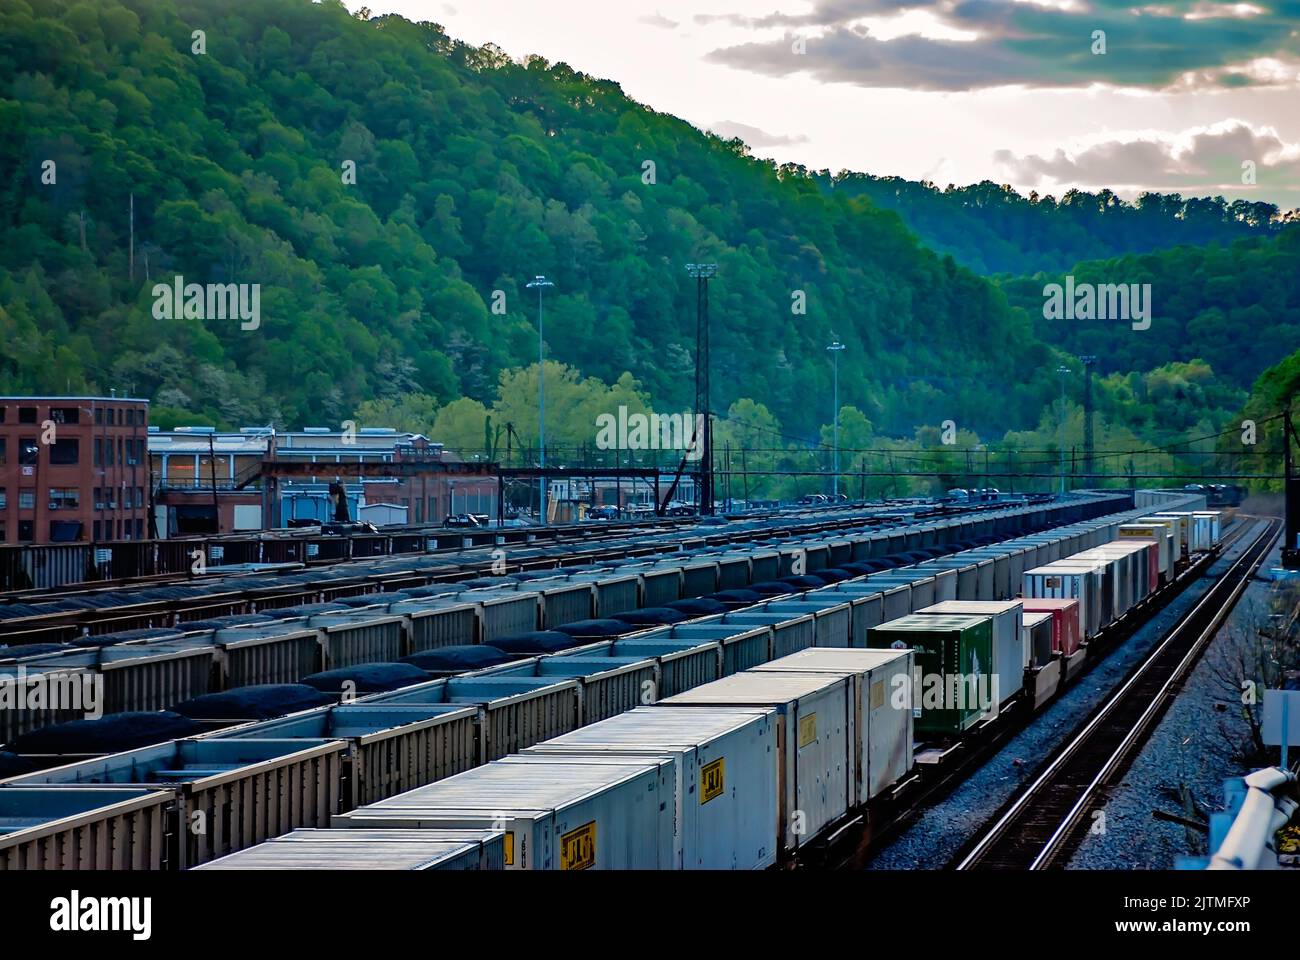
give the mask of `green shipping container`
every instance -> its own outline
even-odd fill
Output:
[[[911,690],[916,736],[949,736],[961,733],[997,707],[992,678],[992,620],[988,617],[953,615],[909,615],[871,628],[868,632],[868,646],[872,648],[914,649],[917,676]]]

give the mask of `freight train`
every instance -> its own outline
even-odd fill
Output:
[[[157,710],[202,694],[257,684],[292,683],[310,674],[421,653],[450,645],[489,644],[502,636],[597,618],[613,618],[639,607],[656,608],[739,587],[786,594],[791,586],[778,581],[797,573],[825,579],[837,563],[860,562],[873,571],[1105,511],[1123,500],[1091,496],[1063,506],[1007,509],[927,523],[859,519],[854,530],[837,526],[792,538],[805,528],[740,528],[717,543],[701,538],[647,537],[599,545],[600,559],[571,547],[519,547],[508,553],[511,576],[474,576],[505,558],[489,551],[469,552],[454,565],[439,557],[389,559],[258,578],[224,578],[185,589],[205,591],[203,596],[170,600],[153,596],[156,590],[91,592],[44,603],[0,606],[0,662],[21,665],[30,679],[77,674],[103,685],[105,712]],[[39,726],[80,715],[81,710],[46,705],[0,711],[0,744]]]
[[[985,651],[984,672],[999,679],[1000,694],[976,715],[977,724],[1024,700],[1041,704],[1052,662],[1059,682],[1115,620],[1149,599],[1195,549],[1192,516],[1151,517],[1149,507],[976,549],[880,571],[868,560],[836,559],[830,542],[814,576],[789,572],[777,597],[719,588],[717,558],[707,561],[720,611],[614,636],[558,652],[357,698],[351,702],[20,775],[0,785],[0,867],[192,867],[255,847],[243,863],[374,862],[384,849],[408,864],[425,863],[400,844],[385,816],[451,831],[459,864],[552,867],[651,865],[644,850],[634,862],[615,836],[658,837],[653,867],[762,866],[792,856],[805,840],[911,775],[914,749],[963,737],[971,719],[927,714],[922,696],[906,710],[896,708],[897,677],[960,667],[973,649]],[[674,742],[708,739],[691,726],[713,714],[747,712],[758,718],[735,737],[770,738],[769,771],[729,754],[696,763],[690,776],[673,754],[630,771],[626,755],[658,756],[663,739],[572,762],[565,751],[648,712],[683,712],[699,719],[654,720],[687,725]],[[743,849],[730,849],[683,811],[666,836],[647,820],[605,825],[604,817],[632,817],[621,797],[656,794],[678,812],[694,801],[715,813],[774,779],[781,787],[773,792],[770,843],[747,831]],[[1045,615],[1027,622],[1014,596],[1063,560],[1089,562],[1098,576],[1083,577],[1075,603],[1044,599]],[[452,790],[457,811],[518,801],[519,809],[552,810],[512,830],[467,834],[481,826],[406,813],[449,808],[437,797]],[[571,792],[604,797],[603,777],[613,777],[607,804],[580,823],[558,815]],[[957,618],[943,605],[962,601],[1016,607],[1008,631],[1006,610]],[[364,623],[403,635],[403,616],[357,612],[344,634]],[[332,824],[383,831],[363,853],[365,831],[342,838],[333,831],[295,833]],[[481,629],[484,602],[520,600],[520,593],[491,588],[471,611]],[[1150,541],[1120,536],[1120,528],[1143,519],[1158,533]],[[1078,614],[1095,594],[1110,619],[1095,625]],[[899,618],[930,617],[900,646]],[[704,852],[685,833],[688,821],[716,847]],[[1004,698],[1003,678],[1019,674],[1026,682]],[[823,545],[803,541],[798,556],[819,555]],[[543,617],[545,589],[526,594]],[[694,557],[677,566],[676,583],[685,582]],[[305,856],[308,847],[336,851],[332,858]],[[1169,509],[1200,504],[1180,498]],[[1159,555],[1174,559],[1162,572]],[[254,847],[279,834],[286,840]]]

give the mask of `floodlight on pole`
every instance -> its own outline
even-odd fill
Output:
[[[838,398],[838,353],[846,348],[843,344],[835,340],[825,349],[832,353],[833,363],[833,484],[833,495],[838,498],[839,458],[838,427],[840,408]]]
[[[1098,358],[1094,355],[1085,355],[1078,358],[1083,365],[1085,374],[1083,403],[1084,411],[1084,472],[1091,482],[1095,467],[1095,448],[1093,406],[1092,397],[1092,369]]]
[[[538,350],[539,390],[539,467],[544,470],[545,466],[545,397],[544,374],[544,342],[543,290],[556,286],[543,276],[539,275],[525,285],[527,289],[536,289],[538,296]],[[539,524],[545,525],[547,521],[546,508],[546,479],[543,474],[539,479]]]
[[[703,437],[693,437],[695,443],[702,442],[699,477],[699,511],[701,515],[712,515],[713,509],[710,357],[708,281],[717,274],[717,263],[687,263],[687,274],[696,279],[697,313],[696,393],[696,423],[702,425]]]

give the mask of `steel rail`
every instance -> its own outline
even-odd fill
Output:
[[[1280,532],[1280,522],[1270,519],[1228,570],[1135,669],[1123,685],[1102,704],[1074,738],[1067,742],[1034,781],[1021,793],[954,868],[958,870],[972,870],[991,857],[1016,826],[1023,823],[1034,808],[1034,801],[1057,786],[1062,774],[1075,759],[1084,757],[1095,734],[1127,703],[1137,687],[1149,678],[1165,657],[1184,638],[1186,629],[1198,625],[1207,611],[1212,611],[1204,627],[1193,641],[1148,704],[1086,784],[1033,859],[1026,865],[1029,870],[1045,869],[1071,834],[1103,785],[1139,740],[1145,737],[1153,721],[1166,706],[1172,690],[1198,660],[1209,640],[1216,634]]]

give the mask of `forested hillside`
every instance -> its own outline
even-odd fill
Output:
[[[1058,198],[1033,192],[1024,197],[1009,187],[986,181],[968,186],[939,188],[932,183],[846,172],[834,177],[824,173],[817,176],[826,189],[869,198],[878,206],[896,211],[929,249],[952,255],[959,263],[983,274],[1024,274],[1065,269],[1080,261],[1101,259],[1186,245],[1200,245],[1268,235],[1300,217],[1300,211],[1280,212],[1275,204],[1215,198],[1185,198],[1177,194],[1145,193],[1130,203],[1106,188],[1096,193],[1071,189]]]
[[[0,390],[124,390],[156,400],[155,418],[291,424],[340,421],[365,400],[411,397],[490,399],[500,371],[535,358],[535,298],[523,285],[536,274],[548,275],[546,338],[550,357],[610,383],[628,371],[660,407],[688,406],[693,382],[694,288],[683,266],[699,259],[719,263],[712,291],[715,407],[759,396],[793,428],[810,432],[827,419],[807,398],[829,395],[830,365],[824,348],[836,334],[849,345],[841,359],[841,390],[862,400],[875,424],[909,434],[915,425],[949,418],[983,429],[1002,429],[1051,395],[1050,357],[993,286],[922,247],[895,214],[745,155],[745,150],[628,100],[616,85],[534,57],[521,66],[499,52],[454,43],[433,24],[355,19],[338,3],[301,0],[9,0],[0,12],[0,324]],[[260,283],[261,322],[255,331],[229,320],[155,318],[151,288],[180,274],[189,283]],[[55,161],[57,182],[42,182],[47,160]]]
[[[1213,367],[1226,386],[1246,391],[1265,368],[1300,345],[1300,226],[1289,226],[1277,236],[1203,247],[1181,247],[1149,254],[1081,263],[1069,271],[1077,284],[1151,283],[1152,315],[1150,329],[1136,330],[1124,320],[1050,320],[1043,317],[1044,285],[1064,282],[1063,272],[1006,280],[1001,284],[1011,301],[1024,307],[1033,320],[1039,337],[1074,354],[1096,354],[1101,372],[1145,371],[1168,362],[1213,358]]]

